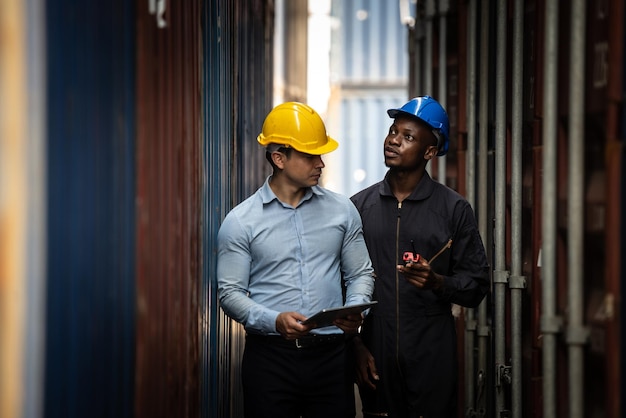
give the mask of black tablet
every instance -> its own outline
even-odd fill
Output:
[[[371,302],[347,306],[323,309],[301,323],[307,325],[305,324],[315,323],[317,328],[332,325],[334,320],[340,318],[356,313],[360,313],[373,305],[377,304],[377,301],[371,301]]]

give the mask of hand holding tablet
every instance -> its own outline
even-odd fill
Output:
[[[377,301],[374,301],[366,303],[332,308],[323,309],[301,323],[305,325],[313,323],[316,324],[315,329],[332,325],[335,319],[342,318],[352,314],[359,313],[377,304]]]

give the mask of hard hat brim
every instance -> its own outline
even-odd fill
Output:
[[[328,142],[324,146],[316,148],[312,150],[294,148],[301,152],[313,155],[320,155],[329,153],[337,149],[339,144],[336,140],[329,136],[327,136]]]
[[[428,125],[428,123],[419,117],[412,113],[405,111],[401,109],[388,109],[387,112],[390,118],[394,119],[399,115],[401,115],[411,117],[427,123]]]
[[[327,135],[327,143],[320,147],[312,148],[308,148],[292,144],[281,143],[280,141],[272,141],[272,139],[264,137],[263,134],[258,134],[257,140],[262,146],[266,147],[271,144],[276,144],[287,147],[292,148],[300,152],[312,155],[321,155],[329,153],[337,149],[339,145],[337,141],[331,137]]]

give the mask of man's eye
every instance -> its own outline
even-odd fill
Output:
[[[404,137],[408,142],[412,142],[414,141],[414,137],[411,135],[405,135],[405,137]]]

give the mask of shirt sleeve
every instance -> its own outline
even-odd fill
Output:
[[[346,232],[342,248],[342,257],[341,262],[343,278],[346,285],[346,299],[345,306],[350,305],[363,303],[371,301],[374,287],[374,278],[372,265],[364,238],[361,218],[355,206],[350,201],[346,208],[349,212]]]
[[[218,232],[217,281],[218,287],[218,295],[221,307],[228,316],[243,324],[246,329],[252,329],[259,333],[265,334],[276,332],[276,319],[279,313],[254,302],[248,295],[251,260],[249,239],[234,213],[230,213],[224,220]]]

